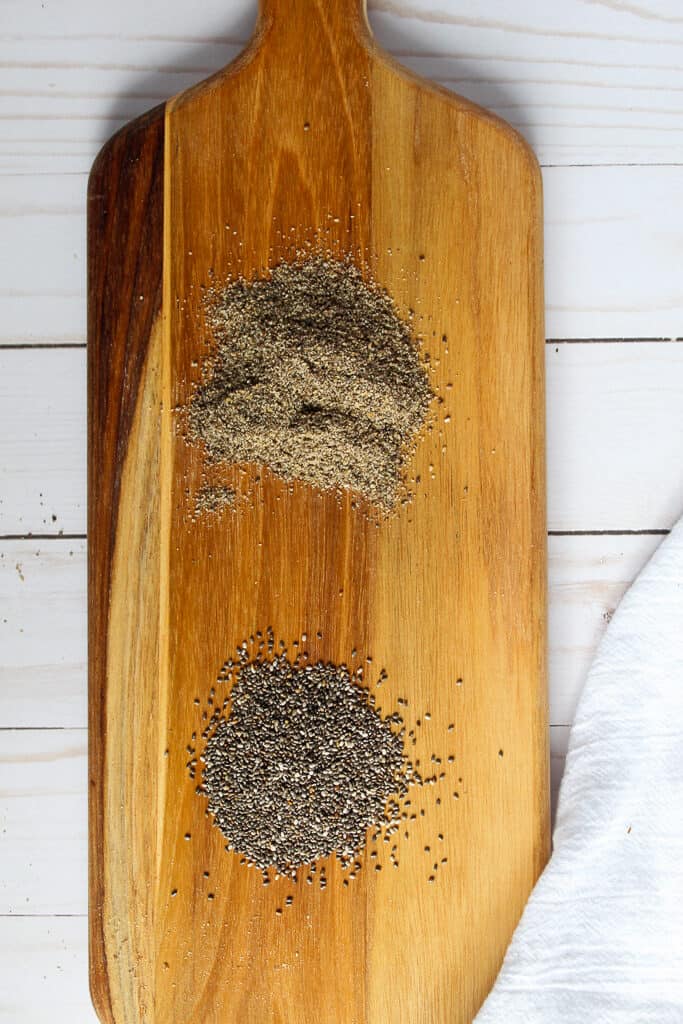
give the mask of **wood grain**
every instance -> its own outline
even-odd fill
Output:
[[[370,39],[361,2],[266,2],[253,42],[235,65],[165,106],[161,185],[161,119],[155,117],[106,151],[91,183],[91,448],[91,798],[92,986],[98,1013],[106,1022],[275,1021],[318,1024],[469,1021],[489,989],[522,907],[548,853],[548,768],[545,660],[545,513],[540,173],[533,155],[515,132],[471,104],[420,82],[379,53]],[[207,347],[201,295],[212,279],[259,273],[306,245],[352,257],[390,291],[405,316],[414,308],[431,361],[433,387],[446,397],[431,431],[423,431],[407,472],[420,480],[414,502],[380,523],[359,501],[227,466],[220,479],[251,498],[249,509],[196,521],[191,502],[206,470],[199,451],[183,442],[181,415]],[[222,663],[243,639],[270,626],[288,643],[307,634],[309,657],[347,663],[356,649],[389,672],[391,702],[401,693],[409,700],[408,722],[430,713],[414,753],[425,763],[448,742],[447,725],[456,721],[456,764],[447,774],[441,806],[424,791],[412,801],[427,814],[413,823],[398,872],[364,872],[346,889],[337,862],[329,863],[326,893],[296,883],[294,905],[280,918],[274,912],[292,885],[281,880],[268,887],[224,850],[224,838],[207,823],[186,769],[188,739],[202,728],[194,698],[206,695]],[[425,849],[438,832],[446,861],[433,885]],[[122,181],[129,192],[102,221],[100,196],[115,196]],[[163,300],[158,314],[159,269],[163,270]],[[206,870],[216,899],[207,900]],[[101,314],[115,307],[113,327]]]
[[[89,863],[91,986],[93,1002],[102,1020],[114,1020],[109,975],[117,960],[107,942],[105,902],[110,896],[105,869],[108,846],[106,808],[120,804],[120,775],[116,793],[107,792],[107,783],[115,773],[120,750],[107,748],[115,725],[134,734],[136,716],[109,707],[109,699],[122,691],[108,664],[112,629],[128,631],[115,638],[126,645],[139,624],[121,621],[120,602],[128,600],[124,565],[119,579],[115,579],[116,555],[124,541],[132,543],[126,555],[144,558],[143,536],[126,534],[126,504],[121,501],[122,475],[137,409],[144,408],[139,388],[154,324],[159,321],[162,293],[164,108],[158,108],[115,136],[101,153],[90,175],[88,195],[88,334],[88,453],[89,475],[88,526],[89,542],[88,585],[90,832],[91,857]],[[146,407],[158,416],[151,401]],[[143,533],[147,523],[139,521]],[[113,887],[114,898],[121,890]]]

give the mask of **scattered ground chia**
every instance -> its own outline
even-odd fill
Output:
[[[228,842],[227,848],[243,855],[247,863],[266,872],[273,867],[276,874],[294,876],[298,868],[333,854],[347,867],[351,867],[369,837],[397,832],[401,817],[400,801],[411,785],[422,781],[404,752],[402,721],[397,713],[382,718],[369,692],[361,684],[362,671],[322,662],[300,666],[283,653],[238,664],[226,708],[214,720],[201,759],[204,763],[202,784],[198,791],[208,798],[208,810]]]
[[[236,495],[234,489],[221,485],[210,486],[208,485],[201,488],[197,493],[195,499],[195,516],[205,512],[217,512],[230,505],[234,504]]]
[[[354,264],[317,256],[275,266],[269,277],[234,281],[213,296],[206,315],[217,346],[189,406],[188,439],[203,442],[209,461],[264,464],[286,481],[300,480],[324,490],[344,488],[357,492],[386,513],[394,506],[401,490],[403,464],[425,419],[433,394],[409,327],[384,289],[367,281]]]

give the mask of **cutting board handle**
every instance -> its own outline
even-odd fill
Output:
[[[301,47],[305,46],[306,25],[313,20],[323,21],[330,27],[352,33],[361,38],[367,39],[372,35],[367,17],[367,0],[259,0],[259,23],[262,30],[270,28],[278,29],[282,26],[294,27],[301,36],[300,41]]]

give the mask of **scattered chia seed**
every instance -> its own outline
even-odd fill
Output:
[[[350,488],[387,514],[406,488],[400,472],[426,416],[433,394],[408,324],[401,318],[388,292],[366,279],[354,263],[317,256],[277,265],[268,277],[231,281],[222,291],[212,294],[206,316],[217,347],[188,406],[188,440],[203,443],[210,462],[263,464],[286,481],[300,480],[323,490]],[[213,489],[198,494],[198,511],[215,511]]]

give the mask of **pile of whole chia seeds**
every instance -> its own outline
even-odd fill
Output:
[[[354,669],[324,661],[310,662],[306,647],[307,634],[292,642],[293,656],[270,628],[238,644],[236,656],[226,661],[202,711],[199,696],[194,701],[203,724],[187,747],[190,780],[202,776],[195,793],[209,801],[205,814],[226,838],[226,850],[238,856],[242,864],[260,870],[264,886],[280,878],[327,888],[326,858],[335,857],[344,872],[343,885],[348,886],[366,864],[379,873],[383,866],[399,867],[399,845],[415,831],[424,836],[420,822],[426,813],[423,800],[416,800],[414,787],[436,787],[433,799],[437,812],[443,801],[441,788],[455,769],[455,754],[431,754],[422,769],[419,757],[411,761],[404,749],[418,743],[418,733],[431,727],[431,713],[426,709],[409,729],[402,719],[410,702],[402,696],[391,702],[402,709],[383,716],[374,692],[391,682],[383,669],[371,690],[364,682],[364,663],[353,650]],[[448,860],[444,832],[438,832],[423,846],[429,882],[435,882]],[[294,897],[290,891],[283,904],[291,907]],[[454,801],[460,799],[459,787],[449,794]],[[462,678],[456,679],[455,690],[462,690]],[[450,723],[446,733],[453,734],[456,724]]]
[[[225,670],[233,682],[222,713],[215,715],[202,756],[203,774],[199,792],[208,798],[208,811],[228,841],[227,848],[243,855],[249,865],[284,876],[296,876],[297,869],[333,854],[354,874],[354,861],[367,840],[368,830],[390,836],[400,828],[400,798],[421,778],[405,754],[399,714],[383,717],[374,706],[374,699],[362,684],[362,668],[352,672],[345,666],[328,663],[302,664],[282,653],[249,661],[244,647],[237,662],[226,662]]]
[[[429,405],[434,396],[409,328],[386,291],[368,280],[352,262],[317,256],[277,265],[267,277],[233,280],[222,291],[214,291],[207,305],[207,321],[214,338],[214,350],[188,407],[188,440],[203,443],[210,463],[261,464],[286,481],[300,480],[323,490],[346,488],[357,493],[386,514],[401,494],[403,465],[426,418]]]

